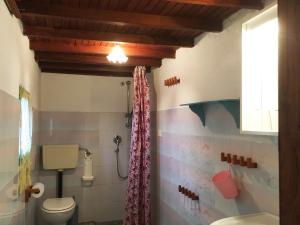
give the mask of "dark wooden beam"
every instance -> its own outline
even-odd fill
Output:
[[[89,45],[84,45],[76,43],[77,44],[70,44],[62,42],[46,41],[30,41],[30,47],[32,50],[44,52],[51,52],[72,53],[91,54],[104,55],[108,55],[112,50],[113,45],[109,46]],[[175,58],[176,53],[174,49],[158,48],[152,48],[136,47],[138,46],[132,47],[121,45],[126,55],[130,57],[132,56],[135,57],[160,58],[158,59],[165,58]]]
[[[81,70],[77,70],[76,68],[70,69],[55,69],[43,68],[42,66],[41,71],[41,72],[48,73],[59,73],[63,74],[82,75],[99,76],[103,76],[122,77],[132,77],[132,73],[128,72],[117,72],[103,71],[99,71]]]
[[[300,37],[300,7],[299,0],[278,0],[278,15],[280,28],[279,37],[279,158],[280,204],[280,225],[300,225],[300,100],[300,66],[299,62],[300,56],[300,47],[299,43]]]
[[[109,62],[105,56],[93,55],[77,54],[55,53],[39,52],[35,52],[35,57],[36,61],[41,62],[59,62],[66,63],[87,64],[98,64],[121,66],[136,66],[140,65],[147,66],[160,67],[161,65],[161,60],[159,59],[147,58],[142,58],[130,57],[127,62],[128,63],[122,64],[114,64]]]
[[[138,44],[152,45],[159,46],[182,47],[194,47],[194,39],[189,40],[183,39],[178,40],[174,39],[154,36],[144,35],[129,34],[117,33],[113,33],[90,31],[86,31],[66,29],[52,28],[29,26],[24,25],[24,34],[30,37],[39,37],[58,38],[71,39],[90,40],[99,41],[116,42],[120,42]]]
[[[39,64],[40,68],[49,69],[57,69],[68,70],[75,69],[79,71],[92,71],[99,72],[103,71],[110,72],[124,72],[131,73],[134,71],[135,67],[136,66],[125,66],[119,67],[121,66],[104,65],[86,64],[66,63],[46,62],[41,62],[37,64]],[[151,68],[150,67],[146,67],[146,69],[148,73],[151,72]]]
[[[124,72],[131,73],[133,72],[135,67],[133,66],[121,66],[123,67],[109,65],[105,65],[85,64],[67,63],[47,62],[40,62],[38,63],[40,67],[40,68],[49,69],[53,69],[70,70],[74,69],[78,70],[89,71],[97,71],[116,72]],[[149,67],[148,70],[149,72]]]
[[[163,0],[166,1],[173,2],[190,4],[201,5],[213,6],[228,7],[240,8],[253,9],[259,9],[257,10],[263,9],[264,5],[262,1],[260,0]]]
[[[20,12],[16,3],[16,0],[4,0],[5,4],[6,2],[7,7],[11,14],[13,14],[15,17],[20,18],[21,18],[21,16]]]
[[[123,26],[124,25],[130,25],[142,27],[149,27],[162,29],[179,30],[190,30],[203,31],[218,32],[222,31],[223,27],[222,21],[218,21],[207,18],[188,18],[165,16],[146,14],[129,12],[94,9],[84,9],[61,6],[62,5],[46,4],[42,4],[22,1],[18,5],[22,15],[28,15],[48,17],[54,17],[74,19],[87,20]]]

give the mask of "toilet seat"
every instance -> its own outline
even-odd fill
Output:
[[[69,211],[75,208],[75,201],[72,199],[74,198],[49,198],[51,199],[47,199],[43,202],[42,209],[43,211],[47,213],[61,213]]]

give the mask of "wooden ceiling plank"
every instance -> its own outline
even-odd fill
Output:
[[[142,27],[150,27],[162,29],[177,30],[197,30],[213,32],[219,32],[223,30],[223,25],[222,21],[205,18],[194,18],[176,17],[166,16],[147,14],[128,12],[120,11],[85,9],[74,8],[57,5],[42,4],[22,1],[18,5],[22,15],[31,16],[56,17],[74,19],[87,20],[111,24],[116,24],[120,26],[128,25],[132,25]]]
[[[98,65],[102,64],[106,65],[123,66],[138,66],[142,65],[145,66],[160,67],[161,65],[161,59],[145,58],[130,57],[127,62],[128,63],[122,64],[114,64],[108,61],[106,57],[105,56],[95,55],[72,54],[58,53],[57,53],[35,52],[35,58],[37,62],[56,62],[67,63],[88,64],[94,64]]]
[[[188,40],[184,39],[179,40],[168,38],[152,36],[144,35],[129,34],[117,33],[99,32],[93,31],[86,31],[66,29],[51,28],[43,27],[30,26],[24,25],[24,34],[30,37],[41,37],[58,38],[73,39],[90,40],[97,41],[120,42],[138,44],[152,45],[159,46],[182,47],[193,47],[194,43],[193,39]]]
[[[260,10],[263,9],[264,5],[262,1],[260,0],[164,0],[167,1],[172,2],[189,4],[200,5],[212,6],[227,7],[241,8],[252,9],[256,9]]]
[[[62,42],[56,42],[50,41],[52,42],[42,41],[34,41],[30,40],[30,49],[35,50],[33,51],[49,52],[72,53],[88,54],[105,55],[105,56],[111,53],[112,49],[112,46],[89,45],[85,45],[77,43],[78,44],[70,44]],[[166,49],[134,47],[130,47],[122,46],[125,53],[128,57],[135,57],[158,58],[175,58],[176,53],[174,49]]]

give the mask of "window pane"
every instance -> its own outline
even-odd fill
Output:
[[[278,30],[277,7],[273,7],[257,17],[256,17],[243,25],[243,61],[242,94],[242,131],[261,132],[265,132],[270,133],[278,131]]]

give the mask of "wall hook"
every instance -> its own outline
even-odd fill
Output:
[[[243,156],[232,155],[228,153],[229,154],[225,154],[223,151],[221,154],[221,162],[226,162],[230,164],[237,165],[239,165],[243,167],[252,168],[258,168],[258,165],[255,161],[254,163],[252,158],[250,158],[245,159],[245,157]]]
[[[180,79],[175,76],[173,77],[172,77],[168,79],[167,78],[164,82],[164,85],[169,87],[172,86],[176,85],[180,83]]]

